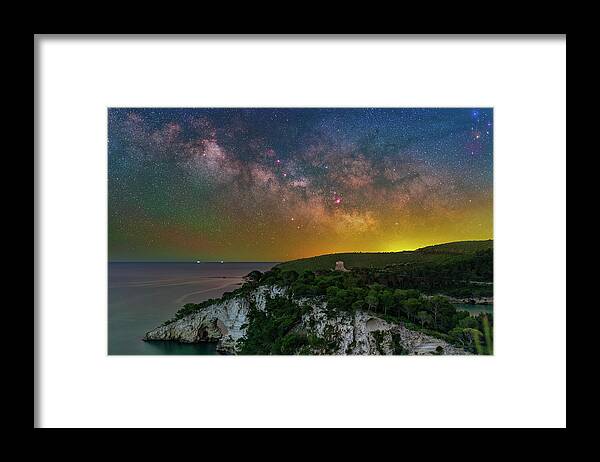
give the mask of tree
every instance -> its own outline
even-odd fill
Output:
[[[398,302],[396,306],[397,310],[397,318],[399,319],[401,318],[401,314],[404,307],[403,306],[402,302]]]
[[[289,271],[286,271],[282,272],[282,279],[284,284],[286,285],[290,285],[295,282],[298,278],[299,276],[297,272],[293,270]]]
[[[354,311],[362,310],[364,308],[365,304],[364,300],[355,300],[357,301],[353,302],[351,306]]]
[[[292,285],[292,289],[294,296],[300,297],[312,295],[311,286],[303,284],[302,282],[298,281],[297,281]]]
[[[401,302],[410,298],[409,295],[409,291],[401,289],[395,289],[394,294],[394,296],[398,302]]]
[[[263,273],[257,270],[253,270],[244,277],[244,281],[251,283],[258,283],[261,279],[263,275]]]
[[[367,305],[370,310],[375,310],[377,306],[378,302],[378,300],[377,296],[370,294],[365,298],[365,301]]]
[[[466,328],[456,327],[449,331],[449,335],[452,341],[458,343],[462,346],[466,348],[473,349],[473,348],[480,339],[483,334],[479,330],[471,328]]]
[[[301,274],[300,278],[303,282],[307,283],[311,283],[315,281],[315,273],[311,271],[305,271]]]
[[[418,318],[421,323],[421,327],[423,327],[426,322],[429,326],[430,323],[431,325],[432,317],[428,312],[424,311],[419,311],[417,315]]]
[[[377,282],[370,285],[369,288],[375,291],[375,292],[379,292],[386,288],[385,287],[385,286]]]
[[[384,290],[381,294],[380,300],[382,305],[384,309],[384,314],[387,314],[388,309],[393,307],[395,301],[393,292],[390,290]]]
[[[479,328],[479,324],[478,320],[470,316],[464,318],[459,321],[459,327],[464,328],[478,329]]]
[[[430,299],[430,309],[433,316],[433,323],[434,327],[438,327],[438,319],[444,306],[447,301],[444,297],[435,296]]]
[[[421,306],[422,305],[421,301],[415,298],[410,298],[403,303],[404,308],[409,319],[414,319],[414,317]]]
[[[406,295],[407,299],[413,298],[418,299],[420,298],[420,294],[418,290],[414,289],[408,289],[404,292],[406,292]]]
[[[331,287],[327,287],[326,291],[326,295],[328,299],[336,298],[338,291],[337,287],[333,286],[329,286]]]

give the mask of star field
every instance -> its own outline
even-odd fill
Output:
[[[446,109],[181,109],[111,108],[108,117],[109,260],[167,260],[280,261],[327,253],[350,251],[399,251],[447,241],[492,238],[492,150],[493,128],[491,108]]]

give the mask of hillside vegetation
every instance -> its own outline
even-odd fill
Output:
[[[275,266],[287,272],[293,270],[298,272],[334,269],[336,261],[343,261],[346,269],[361,268],[382,268],[402,265],[406,266],[441,265],[456,263],[471,259],[474,255],[493,250],[493,240],[484,240],[480,241],[460,241],[424,247],[413,251],[365,253],[358,252],[329,254],[285,262]]]
[[[477,354],[493,354],[493,315],[484,313],[473,316],[467,311],[457,309],[448,297],[473,298],[493,296],[493,241],[485,241],[465,241],[427,247],[413,251],[390,253],[351,253],[327,255],[284,263],[264,273],[256,270],[245,276],[245,283],[235,291],[224,293],[220,301],[240,297],[249,300],[253,291],[262,286],[280,288],[287,295],[266,300],[264,309],[257,310],[251,304],[245,336],[240,339],[240,354],[313,354],[317,350],[326,355],[338,350],[339,336],[334,332],[321,332],[317,335],[303,324],[308,311],[303,301],[310,300],[323,306],[325,318],[329,320],[360,316],[375,316],[388,322],[401,325],[410,330],[417,331]],[[210,300],[199,304],[186,304],[166,325],[204,309],[215,300]],[[338,260],[343,260],[348,271],[336,271],[332,269]],[[395,354],[404,354],[402,349],[394,347]]]

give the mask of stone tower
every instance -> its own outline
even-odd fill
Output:
[[[344,262],[342,261],[337,261],[335,264],[335,271],[349,272],[348,271],[344,266]]]

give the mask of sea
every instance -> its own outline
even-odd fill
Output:
[[[109,262],[108,267],[108,355],[217,355],[214,343],[187,344],[172,342],[144,342],[142,338],[146,332],[160,325],[171,317],[186,303],[198,303],[211,298],[218,298],[224,293],[240,287],[243,282],[243,277],[254,270],[267,271],[277,264],[277,262],[238,262],[175,263],[159,262]],[[480,312],[493,313],[493,305],[481,305],[455,304],[457,310],[466,310],[474,317]]]
[[[224,293],[240,287],[243,282],[243,277],[254,270],[266,272],[278,262],[244,262],[240,263],[226,262],[187,263],[143,262],[109,262],[108,267],[108,355],[216,355],[215,345],[210,343],[196,344],[184,344],[173,342],[144,342],[142,338],[146,332],[160,325],[176,313],[185,303],[198,303],[211,298],[218,298]]]

